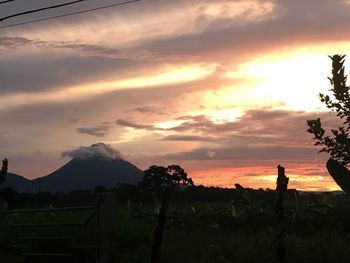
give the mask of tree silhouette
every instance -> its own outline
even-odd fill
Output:
[[[350,163],[350,140],[348,136],[348,133],[350,129],[350,99],[349,88],[346,84],[347,77],[344,72],[345,70],[344,65],[345,55],[335,55],[330,57],[332,61],[332,77],[328,78],[332,86],[331,90],[333,98],[328,95],[320,93],[320,100],[332,111],[337,113],[337,116],[342,120],[342,126],[331,130],[333,136],[326,135],[325,131],[322,127],[320,118],[311,120],[307,120],[307,124],[309,127],[308,132],[313,134],[314,136],[315,145],[323,145],[323,148],[319,151],[329,153],[333,159],[346,166]]]
[[[322,102],[333,112],[338,116],[342,124],[340,127],[331,129],[331,135],[326,135],[326,131],[322,126],[320,118],[310,120],[306,120],[309,127],[308,132],[314,135],[314,145],[320,145],[324,147],[318,152],[328,152],[332,158],[327,161],[327,169],[336,182],[345,192],[350,193],[350,178],[349,173],[346,167],[349,167],[350,159],[350,140],[349,136],[350,124],[350,99],[349,86],[346,85],[347,77],[344,65],[345,59],[345,55],[335,55],[329,56],[332,61],[332,77],[328,78],[332,86],[331,90],[331,96],[319,93],[320,101]]]
[[[143,189],[153,192],[156,197],[161,200],[161,206],[160,211],[158,217],[158,222],[155,230],[151,254],[151,263],[160,263],[160,249],[167,217],[167,213],[169,205],[170,193],[172,189],[176,187],[181,185],[188,186],[193,186],[193,182],[192,179],[187,177],[187,174],[183,168],[178,165],[171,165],[167,167],[152,165],[148,169],[144,171],[144,176],[142,180],[139,185]]]
[[[8,168],[8,160],[9,159],[5,158],[2,163],[2,168],[0,174],[0,183],[4,182],[7,174]]]

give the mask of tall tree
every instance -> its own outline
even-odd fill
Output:
[[[167,167],[152,165],[148,169],[144,171],[144,175],[143,179],[139,184],[141,188],[153,192],[155,195],[155,197],[161,200],[161,206],[160,211],[158,217],[158,222],[155,230],[151,254],[151,263],[160,263],[160,251],[165,225],[166,225],[167,213],[169,205],[171,190],[178,186],[182,185],[187,186],[193,186],[193,183],[192,179],[187,177],[187,174],[183,168],[178,165],[171,165]]]

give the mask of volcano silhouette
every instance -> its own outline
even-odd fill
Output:
[[[0,186],[0,188],[4,188],[9,187],[19,192],[35,192],[37,188],[35,188],[35,184],[30,180],[29,180],[22,176],[12,173],[8,173],[5,180]]]
[[[48,191],[52,192],[61,191],[65,192],[73,190],[84,189],[94,189],[96,186],[101,185],[110,188],[115,187],[117,183],[137,184],[143,177],[143,172],[138,168],[129,162],[122,159],[112,159],[99,156],[92,157],[83,159],[75,158],[52,173],[46,176],[32,180],[31,182],[37,185],[37,189],[41,191]]]

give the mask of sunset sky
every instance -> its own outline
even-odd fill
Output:
[[[313,146],[312,135],[307,133],[306,120],[319,117],[327,124],[335,123],[327,108],[319,102],[318,92],[327,92],[331,87],[327,78],[331,72],[331,62],[327,55],[350,53],[350,1],[326,0],[232,1],[210,0],[145,0],[125,5],[83,14],[14,27],[0,28],[0,158],[9,157],[10,171],[31,178],[44,176],[70,160],[61,153],[100,142],[107,144],[120,151],[123,157],[143,170],[153,164],[166,165],[175,163],[181,165],[198,184],[232,187],[236,183],[255,188],[274,188],[278,164],[283,165],[290,180],[290,187],[302,190],[339,190],[325,169],[327,154],[317,154],[319,148]],[[13,24],[115,3],[115,0],[91,0],[66,7],[10,19],[0,23],[0,27]],[[18,0],[0,5],[0,17],[52,4],[68,2],[61,0]]]

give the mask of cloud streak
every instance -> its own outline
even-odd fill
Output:
[[[32,92],[33,93],[15,93],[4,95],[0,97],[0,109],[7,109],[12,107],[16,107],[28,105],[48,103],[65,103],[71,101],[78,101],[95,97],[96,96],[119,90],[134,89],[150,89],[155,87],[179,84],[200,80],[210,76],[214,71],[214,66],[190,65],[180,68],[171,68],[166,71],[158,72],[152,76],[144,76],[124,79],[113,81],[102,81],[90,84],[83,84],[56,90]]]
[[[109,125],[97,125],[99,126],[91,127],[83,127],[77,128],[77,130],[79,133],[86,134],[97,137],[102,138],[106,136],[111,128],[111,126]]]

